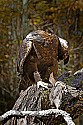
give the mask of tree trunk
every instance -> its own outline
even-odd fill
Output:
[[[83,69],[82,69],[80,70],[72,75],[71,76],[69,72],[64,73],[56,80],[63,81],[66,85],[68,90],[66,94],[64,93],[62,98],[62,102],[59,108],[60,109],[69,113],[73,120],[74,119],[78,118],[81,115],[83,114]],[[38,90],[36,85],[29,86],[26,90],[21,92],[19,97],[16,102],[13,108],[13,110],[20,111],[38,111],[51,109],[56,108],[55,105],[51,105],[51,103],[49,99],[49,95],[51,91],[52,88],[49,88],[48,90],[44,88],[39,88]],[[65,121],[62,116],[59,115],[57,118],[55,114],[49,114],[51,115],[41,116],[30,116],[28,115],[24,117],[18,117],[16,116],[11,119],[4,124],[8,125],[57,125],[65,122]]]

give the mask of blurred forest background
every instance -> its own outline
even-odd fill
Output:
[[[67,71],[71,71],[74,72],[83,67],[83,0],[0,0],[0,114],[1,114],[12,108],[13,105],[16,100],[18,94],[18,90],[19,82],[17,76],[16,66],[18,50],[23,38],[31,31],[39,29],[42,29],[46,31],[54,33],[61,37],[65,39],[69,42],[70,50],[69,49],[70,58],[69,62],[65,67],[61,61],[59,64],[59,75],[63,72]]]

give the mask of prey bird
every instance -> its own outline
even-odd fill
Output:
[[[36,31],[30,32],[25,38],[22,43],[20,47],[19,54],[18,53],[17,70],[19,75],[24,79],[26,88],[35,82],[37,83],[38,89],[41,86],[47,88],[48,88],[50,82],[53,86],[55,84],[57,76],[58,68],[58,61],[63,60],[64,60],[64,64],[68,63],[69,57],[68,49],[69,51],[68,43],[67,41],[61,38],[54,34],[49,33],[42,30],[38,30]]]

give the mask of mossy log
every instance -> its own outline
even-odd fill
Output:
[[[69,91],[65,94],[63,94],[62,102],[59,109],[63,110],[70,114],[73,120],[74,119],[78,117],[83,114],[83,69],[82,69],[76,73],[72,75],[71,76],[69,72],[64,73],[56,80],[63,81],[69,88],[70,86],[70,91]],[[49,99],[49,95],[51,91],[51,88],[48,89],[42,88],[37,89],[37,86],[35,85],[29,86],[26,90],[21,92],[19,97],[15,103],[13,110],[22,111],[38,111],[50,109],[56,108],[53,104],[52,106]],[[62,116],[55,117],[54,113],[53,115],[44,116],[40,117],[34,116],[35,117],[30,116],[26,116],[22,118],[16,117],[16,116],[11,119],[4,124],[9,125],[42,125],[57,125],[65,122]],[[73,87],[77,88],[74,91]],[[73,96],[74,95],[76,96]]]

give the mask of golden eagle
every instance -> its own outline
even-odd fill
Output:
[[[27,87],[35,82],[36,82],[39,88],[40,84],[42,86],[46,88],[47,88],[48,85],[47,82],[54,84],[55,84],[57,75],[58,67],[58,61],[63,60],[65,65],[67,63],[69,59],[68,48],[68,42],[65,40],[61,38],[54,34],[49,33],[42,30],[36,30],[38,31],[34,31],[30,33],[29,33],[23,41],[19,51],[17,65],[17,70],[19,74],[20,75],[21,75],[25,82],[25,86]]]

